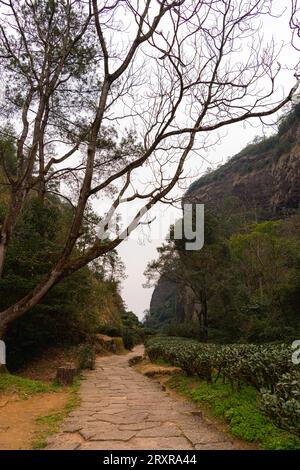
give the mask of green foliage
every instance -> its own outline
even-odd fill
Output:
[[[198,374],[198,377],[211,379],[214,370],[218,376],[237,386],[242,382],[252,385],[258,389],[265,388],[272,390],[283,374],[294,370],[295,366],[291,360],[293,351],[291,346],[283,344],[266,344],[262,345],[244,344],[234,344],[225,346],[213,344],[205,344],[192,340],[188,340],[183,338],[167,337],[156,337],[149,340],[146,344],[146,350],[151,360],[162,358],[181,368],[188,373]]]
[[[192,320],[190,321],[185,321],[181,322],[177,321],[171,321],[169,325],[164,326],[161,328],[161,332],[167,336],[175,336],[189,338],[195,338],[193,339],[199,338],[199,324],[196,320]]]
[[[161,332],[168,335],[192,337],[203,340],[201,323],[194,307],[196,303],[206,306],[208,340],[221,343],[242,342],[260,343],[275,341],[292,341],[300,332],[300,318],[298,312],[300,297],[300,237],[300,217],[298,213],[287,219],[250,223],[240,219],[240,226],[233,216],[230,224],[225,214],[221,212],[219,217],[208,218],[208,224],[214,233],[200,251],[186,251],[181,241],[175,243],[171,241],[160,248],[160,258],[147,266],[146,276],[155,280],[160,277],[160,289],[167,288],[166,279],[173,283],[169,290],[171,298],[156,307],[146,319],[145,325],[154,327]],[[171,302],[173,307],[168,310]]]
[[[269,344],[261,345],[243,344],[222,346],[213,344],[204,344],[180,338],[157,337],[150,340],[146,343],[146,351],[151,361],[156,361],[160,358],[175,366],[182,368],[189,376],[197,374],[199,378],[205,379],[208,383],[212,383],[214,375],[231,385],[232,391],[237,390],[244,384],[251,386],[262,393],[264,408],[267,413],[286,428],[300,434],[299,406],[300,386],[300,373],[292,361],[292,347],[284,344]]]
[[[122,336],[125,348],[128,350],[132,350],[135,345],[140,341],[140,339],[136,333],[131,329],[125,327],[122,332]]]
[[[280,136],[288,132],[292,128],[295,123],[299,121],[300,115],[300,103],[295,103],[297,104],[294,104],[291,111],[280,119],[278,129],[278,133]]]
[[[16,172],[17,162],[16,158],[15,137],[15,133],[14,129],[7,125],[1,132],[0,137],[0,171],[2,167],[9,176],[15,176]]]
[[[125,348],[129,350],[132,350],[134,346],[142,342],[145,336],[146,332],[144,327],[140,322],[138,318],[133,312],[122,310],[120,317],[121,321],[118,326],[114,325],[101,325],[97,328],[97,332],[103,334],[114,337],[122,337]]]
[[[25,378],[7,373],[2,373],[4,374],[0,374],[0,393],[16,393],[24,398],[39,393],[47,393],[53,391],[57,391],[57,385],[51,385],[38,381]]]
[[[274,388],[273,393],[267,390],[262,392],[262,407],[265,413],[267,414],[281,427],[292,431],[300,436],[300,377],[299,373],[293,372],[288,372],[290,373],[283,374],[279,381]]]
[[[98,333],[114,337],[122,336],[121,326],[107,325],[101,325],[97,327],[97,333]]]
[[[253,387],[244,385],[237,390],[233,390],[229,384],[224,383],[219,379],[210,384],[195,378],[182,376],[178,375],[171,378],[168,384],[171,388],[175,389],[196,403],[206,407],[218,417],[225,419],[229,426],[229,430],[233,436],[249,442],[257,443],[261,449],[272,450],[279,450],[300,449],[300,439],[288,432],[283,431],[262,413],[259,394]]]
[[[144,328],[138,318],[132,311],[126,311],[121,314],[121,319],[123,327],[122,328],[122,335],[125,348],[129,350],[132,350],[134,346],[141,343],[145,338],[146,333]]]
[[[77,355],[79,368],[82,369],[88,369],[92,370],[95,369],[95,365],[96,355],[94,349],[92,345],[87,343],[80,346]]]
[[[264,138],[256,138],[253,143],[249,144],[235,157],[233,158],[240,158],[245,156],[260,155],[264,153],[275,149],[278,144],[279,140],[279,139],[278,135],[274,135],[267,138],[263,137]]]
[[[17,370],[50,345],[78,345],[95,333],[98,325],[104,317],[107,322],[120,321],[120,312],[123,307],[118,291],[118,285],[113,279],[109,282],[105,278],[105,271],[93,271],[86,267],[75,273],[56,285],[43,299],[41,303],[35,306],[22,317],[11,324],[6,334],[8,368],[12,371]],[[62,247],[70,216],[69,208],[56,199],[43,202],[32,196],[27,203],[15,231],[7,252],[4,276],[0,281],[0,310],[4,309],[25,295],[41,281],[57,260]]]

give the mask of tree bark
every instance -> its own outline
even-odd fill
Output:
[[[207,300],[206,291],[204,288],[203,293],[203,327],[204,341],[207,342],[208,340],[208,313]]]
[[[57,369],[56,380],[60,385],[65,385],[63,386],[71,385],[73,384],[74,378],[76,374],[77,370],[74,366],[70,365],[67,365],[63,367],[60,367]]]
[[[0,364],[0,374],[8,373],[8,371],[6,365],[2,364]]]
[[[1,235],[0,240],[0,279],[2,276],[4,264],[6,247],[5,246],[5,241],[3,235]],[[1,339],[1,335],[0,337]]]
[[[207,299],[206,292],[205,288],[201,290],[200,297],[201,307],[201,311],[199,315],[200,331],[200,338],[202,342],[207,342],[208,340],[208,316]]]
[[[2,318],[0,314],[0,340],[4,340],[5,334],[7,329],[7,325],[4,324],[4,322],[2,322]]]
[[[20,188],[12,191],[9,207],[4,219],[3,225],[0,231],[0,279],[3,274],[6,252],[13,231],[15,227],[20,213],[24,204],[26,197],[27,192],[25,188]]]

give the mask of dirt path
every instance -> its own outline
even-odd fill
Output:
[[[36,422],[36,418],[58,411],[64,407],[68,399],[68,394],[64,392],[59,393],[48,393],[36,395],[31,397],[27,400],[18,398],[17,396],[7,395],[1,395],[0,400],[0,450],[27,450],[31,448],[32,441],[41,427]]]
[[[61,432],[53,437],[49,442],[48,449],[111,450],[166,449],[237,449],[239,444],[233,443],[230,437],[216,429],[213,424],[209,424],[199,416],[199,410],[192,405],[167,395],[162,389],[160,384],[143,376],[128,366],[128,358],[143,352],[141,345],[131,353],[125,356],[111,356],[97,359],[96,371],[89,372],[82,384],[80,392],[82,400],[81,406],[68,417],[61,428]]]

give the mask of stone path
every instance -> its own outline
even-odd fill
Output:
[[[201,418],[201,413],[192,405],[170,396],[164,391],[159,383],[140,374],[128,366],[128,359],[132,356],[143,353],[140,345],[131,353],[125,356],[110,356],[97,359],[96,370],[86,373],[86,379],[82,382],[80,393],[82,400],[80,407],[69,415],[63,424],[61,431],[49,440],[47,449],[111,450],[163,449],[167,450],[190,449],[232,449],[237,448],[228,436],[218,431],[213,424],[209,424]]]

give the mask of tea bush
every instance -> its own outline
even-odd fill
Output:
[[[238,389],[243,383],[252,386],[260,392],[262,399],[262,405],[264,412],[270,416],[281,426],[297,434],[300,434],[300,371],[292,361],[292,347],[286,344],[266,344],[262,345],[246,344],[234,344],[225,346],[212,344],[204,344],[183,338],[157,337],[149,340],[146,344],[146,350],[150,360],[163,359],[175,366],[181,367],[187,375],[196,375],[209,383],[222,377],[224,383],[229,382],[233,389]]]
[[[269,416],[281,427],[289,430],[300,436],[300,375],[296,372],[283,374],[279,382],[275,385],[273,394],[268,391],[262,391],[262,410]]]

